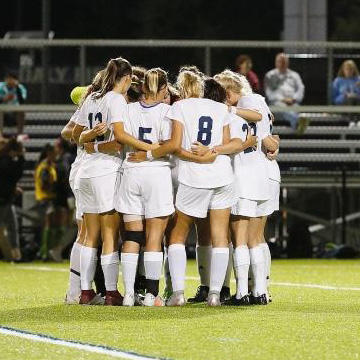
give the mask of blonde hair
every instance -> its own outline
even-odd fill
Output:
[[[145,97],[148,98],[156,98],[156,97],[158,93],[162,88],[168,84],[167,74],[163,69],[159,68],[154,68],[149,70],[145,73],[144,82],[144,89]]]
[[[353,60],[347,60],[343,62],[338,72],[338,77],[345,77],[344,68],[347,64],[348,65],[352,68],[353,74],[353,76],[359,76],[359,71],[356,64]]]
[[[231,91],[237,94],[244,96],[249,95],[253,93],[251,86],[245,76],[244,76],[227,69],[220,73],[214,76],[214,79],[220,83],[224,87],[226,91]]]
[[[180,72],[177,78],[177,82],[176,83],[180,93],[180,97],[183,99],[195,97],[193,98],[199,98],[203,96],[204,90],[204,82],[201,76],[193,71],[185,70]]]

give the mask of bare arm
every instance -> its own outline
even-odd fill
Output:
[[[86,130],[81,132],[79,139],[79,143],[80,145],[84,145],[84,144],[92,141],[97,137],[103,135],[107,132],[107,125],[104,123],[100,123],[96,125],[91,129]]]
[[[174,154],[181,159],[187,161],[199,163],[210,163],[214,162],[218,154],[218,152],[214,151],[210,151],[210,150],[204,155],[203,156],[197,155],[182,148],[177,151]]]
[[[131,135],[127,133],[124,129],[124,124],[121,122],[115,122],[117,123],[113,123],[115,139],[121,144],[130,146],[138,150],[146,151],[151,150],[157,147],[157,145],[153,144],[149,144],[140,140],[137,139]]]
[[[106,142],[98,144],[98,152],[102,153],[111,154],[115,154],[122,150],[122,145],[120,144],[115,140],[112,141],[108,142]],[[95,153],[95,149],[94,148],[95,144],[94,142],[84,143],[84,148],[86,152],[90,154]]]
[[[262,140],[262,144],[264,145],[266,149],[272,152],[275,152],[279,147],[279,143],[272,135],[268,136]]]
[[[248,122],[257,122],[262,120],[262,114],[256,110],[246,109],[237,107],[236,110],[236,115],[240,116],[241,117]]]
[[[231,139],[227,144],[219,146],[217,146],[213,149],[216,151],[220,154],[225,154],[229,155],[232,154],[239,153],[250,147],[251,147],[255,146],[257,142],[257,138],[253,135],[249,134],[246,140],[244,141],[238,138]]]
[[[79,141],[82,133],[85,128],[85,126],[80,126],[82,125],[75,124],[75,125],[72,132],[72,137],[76,144],[79,145],[80,145]]]
[[[173,120],[172,121],[172,130],[171,139],[158,148],[154,150],[152,150],[152,156],[155,158],[162,157],[166,155],[174,153],[180,150],[181,148],[182,139],[183,135],[183,125],[179,121]]]
[[[73,135],[73,130],[75,126],[75,122],[74,122],[70,120],[64,127],[61,132],[61,137],[65,140],[69,141],[69,142],[73,140],[72,133]]]

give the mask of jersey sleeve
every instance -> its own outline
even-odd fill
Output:
[[[240,117],[233,115],[229,124],[230,130],[230,138],[232,139],[237,138],[243,140],[241,141],[245,141],[246,139],[246,134],[243,130],[242,128],[244,124],[246,125],[245,121],[240,118]]]
[[[260,105],[258,99],[252,96],[245,96],[239,99],[238,106],[244,108],[252,110],[255,110],[259,111],[260,109]]]
[[[88,97],[81,106],[74,114],[72,118],[72,119],[74,118],[76,124],[80,125],[81,126],[88,127],[87,110],[87,106],[89,97]]]
[[[169,119],[178,121],[184,125],[184,117],[181,108],[180,104],[177,102],[175,102],[170,108],[167,116]]]
[[[76,125],[78,122],[78,120],[80,112],[80,108],[77,108],[77,109],[73,115],[71,116],[70,121],[71,122],[75,123]]]
[[[119,96],[115,96],[110,100],[109,105],[109,120],[111,124],[113,123],[120,122],[124,122],[124,118],[127,107],[127,104],[123,96],[119,94]]]
[[[170,139],[171,137],[172,126],[172,122],[170,118],[168,116],[170,110],[170,106],[164,109],[164,113],[162,115],[162,120],[160,126],[160,138],[162,141],[166,141]]]

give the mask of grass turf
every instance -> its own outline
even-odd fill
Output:
[[[188,305],[184,308],[124,308],[65,306],[62,302],[68,279],[67,264],[42,264],[16,265],[0,263],[1,290],[0,295],[0,324],[6,326],[67,339],[108,346],[145,355],[179,359],[244,359],[252,357],[263,359],[354,359],[360,357],[360,291],[348,290],[326,290],[308,287],[284,286],[276,283],[317,284],[360,288],[360,261],[320,260],[278,260],[273,263],[272,281],[276,282],[271,289],[274,302],[268,306],[241,308],[226,307],[209,308],[204,305]],[[110,359],[111,357],[49,344],[44,344],[0,334],[0,359],[49,359],[54,360],[67,358],[84,359]],[[186,295],[190,296],[195,292],[197,281],[188,279]],[[187,276],[197,276],[195,261],[189,261]],[[43,267],[49,271],[39,270]]]

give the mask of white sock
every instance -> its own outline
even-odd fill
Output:
[[[210,280],[210,291],[220,292],[223,285],[228,265],[229,257],[229,247],[223,248],[218,247],[212,249],[211,263]]]
[[[159,280],[161,276],[162,267],[163,261],[163,253],[161,252],[144,252],[144,260],[146,279],[155,280]]]
[[[80,254],[82,246],[81,244],[76,241],[75,242],[72,248],[70,256],[70,264],[69,285],[68,294],[75,297],[79,296],[81,293],[80,269]]]
[[[223,286],[226,287],[230,288],[230,284],[232,272],[233,266],[233,251],[234,253],[233,245],[231,244],[229,244],[229,258],[228,265],[227,269]]]
[[[165,289],[171,292],[172,292],[172,286],[170,273],[168,257],[168,248],[166,247],[164,247],[164,275],[165,285]]]
[[[271,261],[271,253],[268,245],[265,241],[264,243],[260,243],[259,246],[263,249],[265,260],[265,268],[266,280],[266,284],[267,288],[269,288],[270,282]]]
[[[91,290],[96,268],[97,260],[97,248],[93,248],[82,245],[80,253],[80,266],[81,288],[83,290]]]
[[[197,245],[196,248],[196,255],[198,270],[200,277],[201,285],[209,287],[210,283],[210,275],[212,246],[210,244],[209,246]]]
[[[235,271],[237,282],[236,298],[239,299],[248,294],[249,293],[248,284],[248,278],[250,263],[250,257],[249,250],[247,245],[242,245],[237,247],[236,247],[233,254]]]
[[[134,286],[137,268],[138,264],[139,254],[133,253],[122,253],[121,255],[121,259],[122,275],[125,292],[126,293],[134,295]]]
[[[265,260],[263,250],[259,245],[249,250],[250,254],[250,265],[252,270],[253,278],[253,288],[252,292],[255,297],[266,293],[266,287],[265,264]]]
[[[115,291],[117,290],[117,286],[119,274],[119,254],[117,251],[112,253],[104,255],[101,255],[101,262],[103,273],[104,273],[105,285],[107,291]]]
[[[168,253],[169,265],[172,282],[173,291],[184,291],[185,289],[186,259],[187,261],[186,254],[185,245],[181,244],[173,244],[168,247]]]

